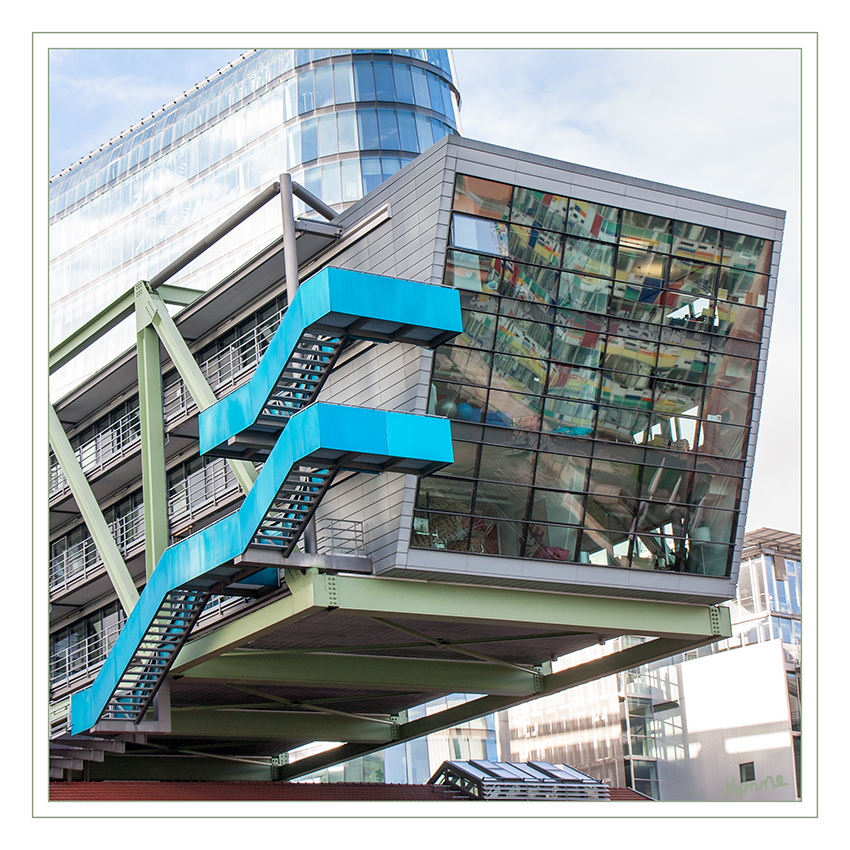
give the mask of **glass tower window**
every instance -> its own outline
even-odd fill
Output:
[[[728,575],[736,531],[754,396],[771,248],[764,240],[483,179],[457,175],[444,282],[461,290],[463,332],[435,353],[430,412],[452,419],[455,450],[465,461],[422,481],[411,545],[511,556],[721,576]]]

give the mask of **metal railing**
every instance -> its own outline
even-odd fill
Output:
[[[49,685],[52,690],[61,687],[82,686],[95,677],[106,659],[126,620],[121,613],[118,623],[98,634],[78,642],[51,654],[49,665]],[[230,613],[237,608],[244,607],[254,601],[249,598],[215,595],[210,598],[196,624],[196,628],[201,628]]]
[[[319,553],[323,554],[362,557],[366,556],[365,538],[362,521],[343,519],[332,517],[318,517],[316,521],[317,533],[317,549]]]
[[[61,684],[70,686],[78,682],[87,681],[95,675],[102,665],[119,634],[123,623],[123,616],[118,622],[98,634],[64,648],[51,654],[49,667],[50,687],[54,688]]]

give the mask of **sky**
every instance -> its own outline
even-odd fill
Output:
[[[801,98],[801,52],[789,40],[752,38],[746,39],[661,39],[657,50],[623,38],[608,38],[624,47],[606,47],[606,39],[575,38],[572,49],[557,49],[548,38],[533,48],[454,49],[454,61],[462,100],[461,119],[464,136],[566,161],[785,210],[787,215],[762,415],[747,528],[769,527],[801,533]],[[216,49],[52,49],[49,53],[49,174],[53,175],[173,99],[255,44],[247,43]],[[343,46],[339,38],[312,46]]]

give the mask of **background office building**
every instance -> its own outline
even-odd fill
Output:
[[[801,548],[799,535],[760,528],[746,534],[736,597],[725,604],[731,611],[733,636],[699,649],[602,679],[564,694],[513,708],[500,718],[505,743],[501,758],[563,760],[611,784],[623,783],[655,799],[689,801],[795,800],[801,798]]]
[[[139,280],[150,278],[210,232],[284,171],[332,208],[338,211],[361,197],[445,135],[459,131],[459,101],[449,51],[421,49],[371,50],[268,49],[250,51],[49,180],[51,347]],[[191,269],[191,287],[206,289],[280,235],[280,213],[272,204],[220,242]],[[132,345],[132,332],[125,328],[112,334],[53,377],[54,396]]]
[[[605,675],[701,646],[731,634],[722,602],[735,597],[784,218],[779,211],[447,136],[374,188],[362,182],[367,154],[357,153],[364,195],[319,229],[301,222],[293,245],[283,246],[277,230],[251,257],[225,256],[213,281],[204,254],[179,277],[189,295],[158,322],[162,351],[163,504],[144,502],[145,454],[153,446],[140,429],[142,393],[138,368],[151,352],[125,351],[54,404],[57,418],[88,486],[121,556],[105,555],[58,460],[51,465],[51,712],[57,768],[78,770],[80,759],[58,753],[75,747],[69,724],[70,698],[91,688],[128,616],[115,576],[124,575],[140,591],[148,580],[145,531],[153,514],[167,512],[168,544],[179,544],[215,530],[243,501],[246,467],[259,475],[270,444],[233,441],[199,452],[199,399],[184,374],[186,348],[215,397],[222,400],[252,379],[276,332],[299,320],[288,312],[284,249],[295,250],[301,284],[356,272],[369,287],[393,277],[457,297],[459,327],[450,333],[362,318],[338,340],[340,352],[317,400],[448,420],[454,462],[428,475],[391,456],[363,475],[328,462],[328,486],[314,515],[318,552],[284,557],[249,546],[239,563],[273,568],[273,581],[221,583],[169,668],[159,714],[136,722],[131,737],[100,715],[82,737],[109,738],[115,751],[86,762],[90,777],[267,778],[272,757],[280,780],[305,776]],[[128,272],[105,301],[171,262],[170,253]],[[578,653],[603,642],[616,649],[603,663],[582,666]],[[296,761],[288,754],[319,740],[342,744]],[[320,63],[358,65],[358,57],[314,55],[314,96]],[[413,80],[416,68],[449,83],[420,59],[401,57]],[[138,286],[136,304],[156,305],[157,293]],[[380,57],[367,58],[376,84]],[[136,211],[123,220],[135,233]],[[490,753],[490,731],[478,742]],[[551,661],[568,656],[560,673]]]

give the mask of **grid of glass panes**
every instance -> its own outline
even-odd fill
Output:
[[[755,386],[772,245],[765,240],[460,175],[457,180],[445,282],[460,289],[465,332],[435,353],[430,412],[452,418],[456,463],[420,484],[412,545],[512,556],[725,575],[734,539]]]

